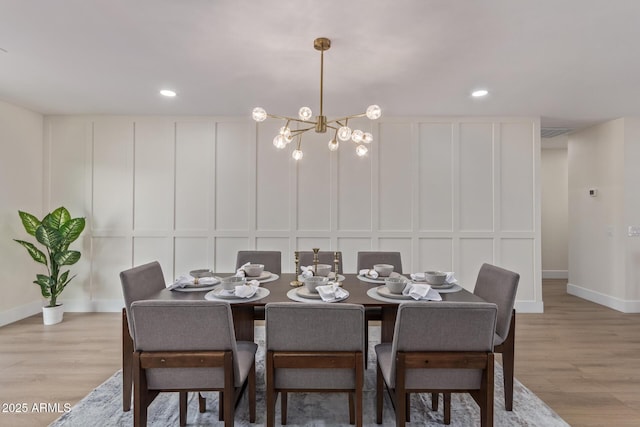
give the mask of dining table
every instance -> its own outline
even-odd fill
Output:
[[[264,306],[269,303],[280,302],[291,302],[290,291],[296,288],[291,284],[299,278],[295,273],[284,273],[260,285],[270,292],[262,299],[250,299],[245,302],[240,299],[230,301],[237,340],[254,341],[254,320],[264,320]],[[362,305],[366,307],[377,307],[381,309],[381,342],[392,342],[397,310],[399,303],[416,300],[408,299],[373,298],[371,290],[384,285],[383,279],[375,280],[368,279],[356,274],[345,274],[340,276],[342,288],[348,292],[349,296],[338,302],[332,302],[327,304],[349,303]],[[211,291],[208,287],[202,291],[192,290],[185,292],[166,288],[148,297],[148,299],[171,300],[202,300]],[[483,302],[482,299],[462,287],[457,285],[456,289],[440,292],[443,301],[472,302]],[[123,340],[131,340],[128,331],[128,325],[123,324]],[[323,302],[319,298],[312,302]],[[128,321],[123,314],[123,322]],[[226,274],[215,274],[220,277]]]

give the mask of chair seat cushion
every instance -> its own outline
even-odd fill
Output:
[[[254,363],[255,359],[255,355],[259,346],[256,343],[247,341],[237,341],[237,352],[239,372],[240,373],[239,378],[236,378],[235,383],[235,387],[240,387],[248,377],[251,367]]]
[[[505,340],[505,339],[501,337],[501,336],[496,333],[494,335],[494,346],[497,346],[502,344]]]

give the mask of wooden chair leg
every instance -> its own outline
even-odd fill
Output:
[[[451,393],[443,393],[444,418],[444,424],[449,425],[450,425],[451,421]]]
[[[410,415],[410,393],[406,393],[405,396],[406,396],[405,403],[405,421],[407,422],[411,422]]]
[[[515,309],[512,315],[509,332],[505,341],[501,345],[496,347],[494,351],[502,353],[504,390],[505,408],[508,411],[512,411],[513,407],[514,372],[515,352],[515,324],[516,320]]]
[[[396,354],[396,367],[395,390],[395,401],[396,405],[395,409],[396,415],[396,427],[405,427],[406,406],[407,400],[405,386],[406,375],[405,362],[405,354]]]
[[[224,427],[233,427],[235,422],[234,417],[235,398],[233,377],[232,358],[230,352],[225,352],[224,369]]]
[[[435,392],[431,394],[432,400],[432,409],[433,411],[437,411],[438,410],[439,402],[439,393],[435,393]]]
[[[281,392],[281,423],[282,425],[286,425],[287,421],[287,392]]]
[[[201,393],[198,393],[199,412],[201,413],[205,413],[206,411],[206,399],[207,398],[203,397]]]
[[[355,400],[356,422],[357,427],[363,427],[363,399],[364,377],[364,369],[363,356],[361,353],[357,353],[355,363],[356,369],[356,387],[355,394],[356,392]]]
[[[384,378],[381,370],[379,365],[377,365],[376,370],[377,370],[376,387],[376,424],[382,424],[383,408],[383,404],[384,382]]]
[[[133,341],[130,335],[127,317],[124,307],[122,310],[122,370],[123,388],[123,411],[130,411],[132,394],[133,380],[132,376],[133,374]]]
[[[481,390],[481,400],[482,404],[480,405],[481,413],[481,427],[493,427],[494,411],[494,367],[494,354],[492,353],[488,356],[488,360],[485,377]]]
[[[183,391],[179,392],[179,422],[181,427],[185,426],[186,424],[187,412],[187,400],[188,396],[187,392]]]
[[[147,408],[148,404],[147,395],[146,376],[140,366],[139,355],[135,352],[133,355],[133,378],[135,387],[134,390],[134,416],[133,414],[134,427],[146,427],[147,423]]]
[[[223,421],[224,419],[224,392],[219,392],[218,400],[219,404],[218,413],[219,411],[219,421]]]
[[[267,352],[266,359],[266,412],[267,412],[266,416],[267,420],[266,423],[267,427],[274,427],[275,423],[275,417],[276,395],[274,384],[273,354],[271,352]]]
[[[255,423],[256,415],[256,382],[255,365],[255,361],[251,367],[249,374],[248,381],[248,391],[249,397],[248,395],[249,405],[249,419],[250,423]]]
[[[348,393],[349,403],[349,424],[353,425],[354,423],[355,425],[355,416],[354,399],[354,395],[353,391]]]

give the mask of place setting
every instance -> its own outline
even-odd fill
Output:
[[[363,269],[358,272],[357,278],[362,281],[370,283],[383,284],[387,278],[405,278],[399,273],[394,271],[394,266],[390,264],[376,264],[370,269]]]
[[[431,271],[425,271],[427,272],[410,273],[411,280],[415,283],[425,283],[431,286],[432,289],[436,290],[440,293],[451,293],[460,291],[462,288],[458,283],[453,272]]]
[[[219,278],[215,277],[211,270],[207,269],[199,269],[190,271],[188,275],[180,275],[172,284],[167,287],[169,290],[183,292],[201,292],[213,290],[220,282]]]
[[[335,281],[323,276],[310,276],[302,279],[303,286],[292,289],[287,292],[287,297],[293,301],[310,303],[317,302],[325,302],[330,303],[343,301],[349,297],[349,292],[345,289],[341,287],[340,282]]]
[[[232,303],[240,303],[256,301],[266,297],[270,294],[269,290],[260,286],[260,282],[256,280],[247,281],[245,277],[234,276],[225,277],[221,279],[221,283],[215,287],[205,295],[205,300],[223,300]]]
[[[346,279],[344,275],[338,274],[332,271],[332,266],[329,264],[317,264],[317,269],[315,265],[307,266],[301,266],[300,269],[302,272],[298,277],[299,282],[303,282],[305,278],[308,278],[313,276],[326,277],[331,281],[342,282]]]
[[[260,264],[247,262],[243,265],[237,269],[235,276],[244,277],[248,280],[256,280],[261,283],[266,283],[274,281],[280,277],[278,275],[265,270],[264,269],[264,265]]]
[[[368,290],[367,295],[374,299],[381,301],[398,303],[404,301],[442,301],[442,298],[438,291],[434,289],[428,284],[415,283],[404,277],[389,277],[385,279],[385,284]]]

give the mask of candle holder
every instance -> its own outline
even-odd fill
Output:
[[[299,266],[299,252],[295,250],[294,254],[295,268],[295,278],[294,280],[290,282],[290,286],[295,287],[299,287],[303,285],[303,282],[299,281],[298,278],[299,273],[300,275]]]

